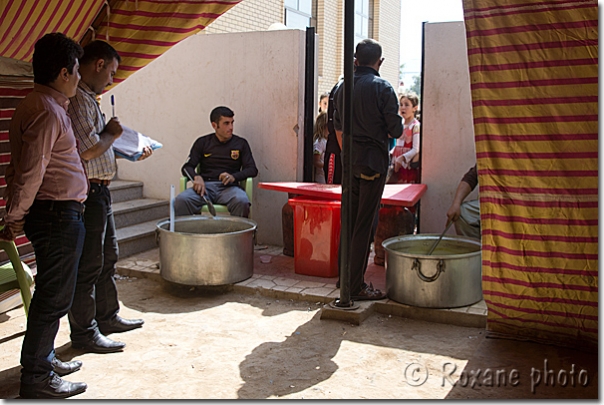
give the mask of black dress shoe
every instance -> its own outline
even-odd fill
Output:
[[[362,289],[358,294],[351,294],[351,299],[356,301],[367,300],[379,300],[387,298],[387,294],[377,289],[373,288],[372,282],[370,285],[366,285]]]
[[[111,353],[121,351],[125,348],[126,344],[122,342],[114,341],[108,338],[102,334],[98,334],[96,338],[86,342],[72,342],[72,348],[81,350],[92,353]]]
[[[70,374],[80,369],[83,363],[80,361],[63,362],[57,358],[55,356],[51,362],[55,373],[62,377],[63,376]]]
[[[21,383],[20,388],[20,397],[27,399],[61,399],[70,397],[84,392],[87,388],[87,384],[82,382],[73,383],[63,380],[57,374],[53,374],[45,380],[39,383],[31,384],[27,384]]]
[[[99,324],[99,330],[103,335],[107,335],[113,333],[117,333],[129,331],[134,329],[139,328],[144,324],[144,320],[140,319],[125,319],[117,316],[107,323],[103,324]]]

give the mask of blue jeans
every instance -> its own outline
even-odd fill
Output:
[[[207,197],[213,204],[226,205],[231,216],[249,217],[250,206],[251,204],[245,191],[236,184],[224,185],[219,181],[205,181]],[[181,193],[175,198],[174,205],[175,216],[192,215],[199,214],[205,202],[201,196],[191,187]]]
[[[96,337],[99,333],[99,325],[106,324],[116,316],[119,310],[119,305],[117,288],[114,278],[118,256],[118,246],[110,192],[107,186],[94,183],[90,183],[90,190],[85,205],[84,221],[86,232],[84,243],[84,249],[79,264],[73,305],[69,313],[69,318],[72,342],[85,343]]]
[[[36,256],[37,270],[36,285],[27,320],[27,328],[23,342],[21,356],[22,373],[21,381],[27,385],[43,381],[51,375],[53,368],[50,362],[54,356],[54,341],[58,331],[60,318],[67,314],[72,304],[77,274],[77,269],[83,246],[85,231],[82,210],[83,205],[74,201],[47,201],[35,200],[25,219],[24,232],[31,242]]]

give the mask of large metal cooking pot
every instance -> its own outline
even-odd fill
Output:
[[[435,234],[420,234],[399,236],[387,239],[383,243],[386,253],[385,265],[386,271],[386,288],[388,297],[395,301],[413,306],[433,308],[452,308],[472,305],[482,299],[481,270],[481,245],[478,240],[459,236],[444,236],[430,257],[426,254],[441,235]]]
[[[209,217],[197,215],[175,218],[174,232],[169,232],[169,219],[158,222],[156,231],[158,240],[160,259],[160,274],[165,280],[181,284],[199,286],[222,285],[240,282],[252,276],[253,272],[253,257],[254,237],[257,225],[254,221],[246,218],[226,216]]]

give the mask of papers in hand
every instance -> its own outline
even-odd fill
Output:
[[[116,155],[127,159],[131,161],[136,161],[142,156],[144,147],[149,146],[154,150],[155,150],[164,146],[160,143],[137,131],[122,125],[123,133],[113,144],[113,148]]]

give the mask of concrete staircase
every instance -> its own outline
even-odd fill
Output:
[[[114,217],[116,226],[119,249],[119,258],[122,259],[157,247],[155,239],[156,225],[158,221],[169,217],[169,200],[143,198],[143,183],[137,181],[113,180],[109,187],[112,196]]]

